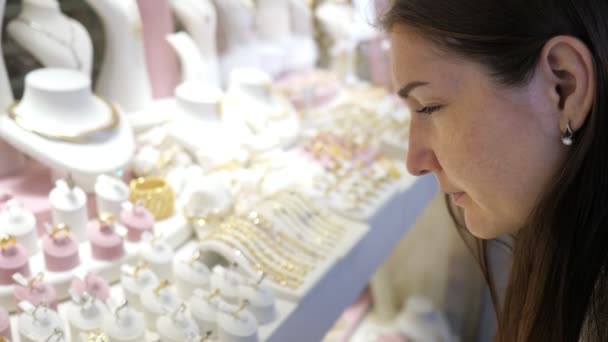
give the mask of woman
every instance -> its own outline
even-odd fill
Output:
[[[508,235],[513,236],[513,264],[504,296],[494,298],[498,321],[497,341],[608,341],[608,100],[608,0],[519,0],[499,1],[477,0],[395,0],[382,23],[391,36],[394,84],[412,113],[407,163],[409,171],[416,175],[433,172],[451,204],[460,208],[467,230],[476,240],[477,254],[491,289],[495,288],[487,267],[486,240]]]

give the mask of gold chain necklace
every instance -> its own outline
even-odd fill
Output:
[[[108,132],[117,128],[120,122],[120,118],[116,107],[106,99],[100,98],[111,110],[110,119],[108,122],[94,128],[84,130],[75,134],[70,135],[64,134],[56,134],[47,132],[34,128],[35,126],[16,113],[16,108],[19,102],[16,102],[9,107],[8,112],[9,118],[18,126],[22,129],[48,139],[59,140],[76,143],[81,143],[90,141],[95,139],[95,135],[104,132]]]

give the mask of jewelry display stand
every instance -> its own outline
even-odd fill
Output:
[[[117,103],[127,112],[132,112],[143,108],[152,101],[152,92],[147,71],[142,29],[142,24],[135,0],[85,0],[102,20],[105,34],[105,49],[100,71],[95,89],[97,93]]]
[[[291,47],[298,53],[292,53],[286,63],[285,68],[287,72],[294,71],[299,72],[309,70],[315,67],[318,57],[318,50],[316,42],[314,38],[313,15],[309,6],[305,1],[295,0],[289,0],[289,6],[291,22],[292,42]]]
[[[3,183],[6,181],[5,177],[13,175],[24,167],[25,159],[23,155],[13,147],[1,139],[0,140],[0,188],[5,189],[10,189],[10,187],[5,187]],[[4,57],[0,57],[0,104],[1,108],[8,108],[14,101],[13,93],[11,87],[7,73]],[[5,4],[5,0],[0,0],[0,13],[3,19]],[[0,52],[2,52],[2,47],[0,47]],[[3,21],[0,18],[0,23]]]
[[[93,48],[92,41],[86,28],[77,21],[68,17],[61,12],[58,0],[22,0],[22,10],[17,17],[9,22],[7,26],[7,34],[46,67],[67,68],[78,70],[91,78],[93,62]]]
[[[137,0],[137,3],[143,27],[143,35],[146,60],[146,64],[154,98],[160,98],[172,96],[175,88],[177,86],[179,77],[177,57],[172,49],[168,44],[165,37],[173,31],[174,27],[169,0]]]
[[[196,45],[200,53],[200,59],[205,68],[205,80],[216,86],[221,85],[217,44],[217,36],[218,15],[212,0],[172,0],[171,5],[175,14]]]
[[[354,79],[356,74],[355,67],[355,58],[357,43],[357,23],[355,20],[355,13],[350,4],[343,2],[326,1],[317,7],[315,15],[325,30],[331,37],[334,43],[330,50],[331,60],[331,68],[335,72],[344,80],[350,82]]]
[[[256,2],[255,20],[257,37],[259,41],[261,68],[272,76],[273,78],[283,73],[286,68],[286,61],[291,60],[292,55],[296,55],[299,53],[295,46],[291,46],[292,42],[291,37],[291,21],[289,3],[290,0],[261,0]]]
[[[134,143],[132,133],[122,115],[117,108],[92,94],[90,88],[90,80],[79,72],[61,69],[41,69],[32,72],[26,76],[26,87],[22,101],[11,109],[12,114],[0,116],[0,136],[31,157],[47,165],[57,173],[72,173],[76,182],[88,192],[93,190],[95,178],[100,174],[113,172],[126,166],[134,152]],[[79,135],[73,136],[74,132],[88,132]]]
[[[184,32],[179,32],[167,35],[166,39],[178,55],[181,66],[181,78],[182,82],[197,81],[214,85],[219,86],[219,81],[217,78],[217,69],[211,70],[212,65],[206,64],[197,46],[188,33]]]
[[[214,0],[218,15],[218,40],[221,75],[222,82],[225,84],[229,83],[230,74],[233,69],[246,67],[259,68],[261,64],[258,46],[255,40],[254,17],[255,10],[253,2],[249,0]]]

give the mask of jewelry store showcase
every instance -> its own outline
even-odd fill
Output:
[[[0,253],[0,341],[240,342],[391,341],[483,341],[480,318],[487,302],[480,274],[450,221],[432,175],[414,178],[405,170],[410,114],[390,87],[389,38],[374,24],[390,0],[0,0],[3,16],[0,74]]]

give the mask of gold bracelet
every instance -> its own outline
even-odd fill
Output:
[[[314,269],[314,267],[292,258],[281,251],[276,242],[272,242],[258,233],[257,231],[252,229],[241,222],[237,222],[236,220],[231,220],[230,226],[224,227],[232,232],[236,231],[244,235],[248,240],[256,244],[260,250],[264,250],[264,246],[270,248],[276,255],[284,260],[284,268],[299,275],[304,276]]]
[[[231,237],[235,239],[241,243],[241,244],[250,246],[254,250],[258,251],[259,254],[265,258],[263,259],[270,261],[272,264],[277,265],[282,268],[286,272],[288,272],[294,275],[294,277],[305,277],[307,273],[301,270],[299,270],[292,264],[286,261],[273,256],[250,235],[244,234],[240,231],[230,228],[234,228],[231,226],[226,226],[222,229],[216,231],[216,233],[226,235]]]
[[[308,212],[319,220],[324,222],[327,225],[331,227],[342,234],[345,233],[345,228],[331,221],[329,217],[330,213],[325,209],[320,208],[312,203],[310,199],[304,198],[303,195],[298,192],[294,191],[286,191],[278,194],[279,198],[283,198],[286,202],[290,202]]]
[[[335,245],[336,242],[333,237],[327,234],[327,232],[320,232],[312,225],[304,225],[304,223],[298,221],[291,217],[283,205],[275,201],[270,209],[275,213],[275,217],[285,222],[287,226],[298,228],[300,236],[307,237],[313,241],[318,248],[322,248],[324,253],[328,253]]]
[[[163,179],[159,177],[141,177],[130,181],[130,201],[134,203],[141,201],[142,205],[148,209],[154,216],[156,220],[166,219],[172,215],[174,210],[174,193],[170,185]]]
[[[285,241],[298,249],[308,257],[316,261],[325,259],[325,256],[319,253],[309,246],[304,244],[299,240],[292,237],[275,227],[274,223],[263,216],[259,212],[251,211],[247,218],[241,220],[248,222],[266,234],[270,238],[275,238],[277,235],[279,240]]]
[[[313,227],[313,229],[319,231],[321,235],[324,235],[333,241],[341,239],[345,233],[343,227],[331,223],[326,220],[323,220],[323,216],[320,215],[318,211],[312,210],[300,205],[288,198],[284,198],[278,203],[291,210],[298,219],[300,221],[308,226]],[[303,214],[305,218],[301,218]]]
[[[18,126],[22,129],[29,132],[40,136],[49,139],[65,141],[75,143],[82,143],[94,140],[94,135],[99,133],[112,131],[118,127],[120,122],[120,117],[116,108],[111,102],[103,98],[97,97],[100,99],[110,108],[111,114],[109,122],[103,124],[95,128],[84,130],[75,134],[68,135],[64,134],[57,134],[45,132],[37,129],[16,112],[16,108],[20,102],[13,103],[8,109],[8,117]]]
[[[302,280],[289,275],[284,274],[280,271],[276,270],[273,266],[267,263],[248,245],[230,236],[223,235],[216,232],[212,232],[203,239],[203,241],[215,241],[223,244],[240,253],[251,265],[256,271],[266,273],[276,283],[284,287],[295,289],[302,285]],[[234,242],[235,240],[239,243]]]

